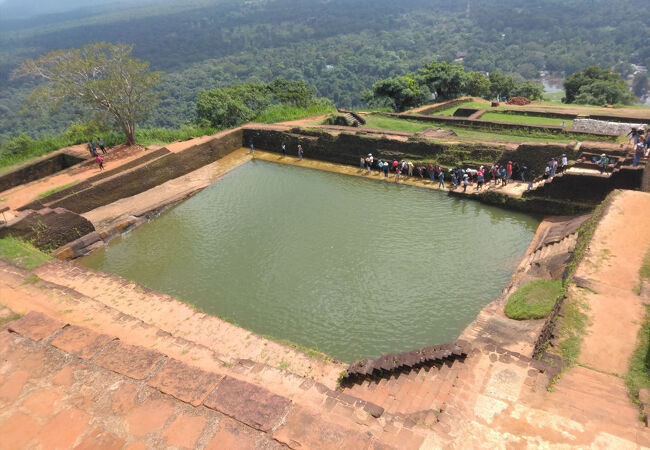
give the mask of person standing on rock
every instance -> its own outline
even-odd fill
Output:
[[[299,160],[302,160],[303,158],[303,150],[301,144],[299,144],[298,147],[298,156]]]
[[[506,166],[506,182],[510,181],[512,178],[513,169],[513,165],[512,161],[508,161],[507,165]]]
[[[525,182],[526,174],[527,169],[528,169],[526,165],[522,165],[520,169],[521,181],[524,182]]]
[[[97,145],[95,141],[91,139],[90,143],[89,143],[92,156],[96,157],[98,155],[96,149],[97,149]]]
[[[388,178],[389,168],[389,163],[387,162],[385,162],[383,168],[385,178]]]
[[[439,185],[439,189],[440,187],[443,191],[445,189],[444,176],[444,171],[440,171],[439,175],[438,173]]]
[[[254,146],[252,138],[249,141],[250,149],[249,154],[254,154]]]
[[[282,143],[281,149],[282,151],[283,157],[286,157],[286,147],[285,143]]]
[[[636,145],[633,162],[633,167],[637,167],[640,159],[644,156],[645,152],[645,148],[644,143],[640,142]]]
[[[101,156],[97,155],[96,158],[96,162],[97,162],[100,169],[100,171],[104,170],[103,159]]]
[[[100,138],[98,138],[97,141],[97,143],[100,149],[103,153],[104,154],[108,153],[106,152],[103,140]]]
[[[466,193],[466,191],[468,183],[468,179],[469,177],[467,173],[463,173],[462,183],[463,185],[463,193]]]

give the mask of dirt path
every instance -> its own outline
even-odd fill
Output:
[[[625,374],[629,358],[636,345],[636,339],[641,319],[644,314],[643,299],[633,292],[639,283],[639,269],[646,251],[650,246],[650,194],[636,191],[623,191],[617,194],[607,213],[596,230],[587,254],[576,275],[593,281],[597,292],[583,291],[584,299],[591,309],[588,313],[591,323],[581,349],[579,361],[587,366],[610,373]]]
[[[80,182],[100,173],[98,167],[94,164],[77,167],[73,167],[43,178],[13,188],[0,193],[1,202],[6,204],[13,210],[22,206],[37,198],[40,195],[49,190],[59,187]],[[114,149],[108,149],[108,155],[104,156],[106,169],[110,170],[125,164],[146,154],[147,151],[139,147],[125,147],[118,150]],[[11,211],[8,213],[13,217],[15,213]],[[48,157],[52,157],[51,153]]]

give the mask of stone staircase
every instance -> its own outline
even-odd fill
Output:
[[[369,445],[378,445],[382,448],[418,448],[430,430],[425,423],[416,423],[406,417],[389,413],[372,402],[336,389],[336,376],[331,369],[339,369],[340,365],[331,363],[310,376],[305,376],[259,361],[244,358],[228,353],[228,347],[220,345],[219,336],[207,336],[208,345],[194,341],[195,336],[181,337],[106,305],[75,290],[40,279],[26,284],[24,280],[32,276],[30,272],[0,261],[3,280],[12,279],[11,286],[0,284],[0,296],[9,299],[8,304],[13,310],[26,314],[21,324],[14,326],[15,331],[33,327],[49,329],[48,337],[61,330],[70,337],[64,342],[75,342],[77,335],[90,342],[96,342],[100,332],[102,344],[112,356],[103,358],[111,361],[109,366],[99,363],[103,367],[133,378],[134,368],[140,367],[140,355],[153,362],[150,370],[160,372],[161,361],[165,361],[162,371],[171,363],[170,370],[175,371],[178,366],[185,371],[184,380],[191,380],[194,372],[202,377],[212,374],[219,379],[230,379],[234,385],[250,390],[249,395],[244,392],[241,397],[241,407],[234,408],[240,416],[225,413],[260,431],[271,432],[269,428],[282,428],[280,434],[273,433],[273,438],[292,448],[311,448],[317,446],[319,433],[332,436],[331,448],[347,448],[354,443],[364,449]],[[258,426],[255,418],[274,413],[266,400],[281,397],[285,405],[291,405],[291,411],[273,426]],[[319,365],[319,361],[292,349],[260,338],[253,346],[263,348],[278,345],[285,358],[293,363],[292,357],[298,359],[298,368],[302,367],[300,357],[307,364]],[[185,389],[178,382],[175,386],[163,384],[157,386],[162,392],[181,399],[172,390],[177,388],[179,393]],[[153,371],[135,378],[151,381]],[[153,292],[140,288],[139,295],[146,297]],[[26,291],[24,296],[6,294],[14,293]],[[246,341],[245,337],[236,336],[237,340]],[[169,317],[175,315],[165,308]]]
[[[365,380],[359,384],[354,384],[345,388],[343,392],[380,406],[390,413],[407,417],[422,419],[426,423],[435,423],[440,410],[444,407],[447,398],[456,381],[460,369],[463,363],[459,360],[448,360],[429,366],[425,366],[407,371],[402,371],[392,374],[386,378],[377,378]]]

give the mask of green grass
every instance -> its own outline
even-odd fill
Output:
[[[387,129],[389,130],[411,132],[416,133],[428,129],[437,127],[437,125],[433,123],[428,123],[403,119],[396,118],[373,114],[366,116],[366,125],[363,127],[372,128]]]
[[[625,379],[630,395],[635,402],[638,402],[638,393],[640,388],[650,388],[650,306],[646,305],[646,313],[641,327],[638,333],[637,346],[630,360],[627,374]]]
[[[528,115],[503,112],[485,112],[480,118],[480,120],[512,123],[534,125],[540,125],[561,126],[564,122],[566,130],[570,128],[572,124],[571,120],[556,118],[532,116]]]
[[[513,319],[520,320],[539,319],[547,317],[553,308],[559,296],[563,294],[564,289],[560,280],[536,280],[525,284],[521,286],[511,295],[505,308],[505,312],[507,316]]]
[[[560,355],[568,366],[575,364],[579,355],[586,328],[589,323],[588,317],[586,313],[589,309],[587,304],[578,291],[567,297],[564,303],[562,313],[557,322],[557,329],[558,341],[557,346]]]
[[[11,316],[3,318],[0,318],[0,326],[2,326],[8,323],[16,320],[22,317],[22,314],[13,313]]]
[[[51,257],[37,249],[32,244],[10,236],[0,239],[0,258],[6,259],[10,262],[26,269],[33,269],[37,267],[41,264],[51,259]]]
[[[0,147],[0,173],[9,171],[30,160],[47,154],[59,149],[89,141],[93,136],[79,137],[63,133],[55,137],[50,137],[34,140],[25,135],[22,135],[4,143]],[[218,129],[207,127],[184,126],[179,129],[152,128],[146,129],[136,129],[136,142],[141,145],[164,145],[177,140],[184,140],[194,137],[215,133]],[[124,143],[126,139],[122,133],[113,132],[101,134],[106,146],[110,147]]]
[[[647,281],[650,282],[650,248],[649,248],[645,255],[641,266],[639,270],[640,279],[643,281]]]
[[[330,105],[324,105],[316,104],[306,108],[302,108],[285,105],[274,105],[264,111],[254,119],[255,122],[266,123],[275,123],[302,119],[314,116],[336,113],[336,108]]]
[[[371,114],[366,117],[366,128],[375,128],[416,133],[427,129],[440,128],[454,131],[461,138],[485,141],[502,142],[515,142],[519,143],[528,141],[541,142],[550,142],[567,143],[579,140],[581,136],[571,136],[546,132],[545,131],[509,130],[490,131],[489,129],[483,129],[460,126],[451,126],[447,124],[431,122],[424,122],[385,116],[378,114]],[[589,136],[589,140],[596,140],[594,136]]]
[[[61,190],[65,189],[74,185],[77,184],[77,181],[73,181],[73,182],[53,188],[43,192],[39,194],[36,198],[37,199],[41,199],[46,197]]]

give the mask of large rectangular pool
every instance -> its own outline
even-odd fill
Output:
[[[442,192],[254,160],[238,168],[208,188],[144,225],[79,261],[83,265],[116,274],[200,306],[204,311],[230,320],[257,333],[290,340],[322,351],[344,361],[453,341],[476,316],[480,309],[499,295],[528,246],[540,221],[535,217],[448,196]]]

